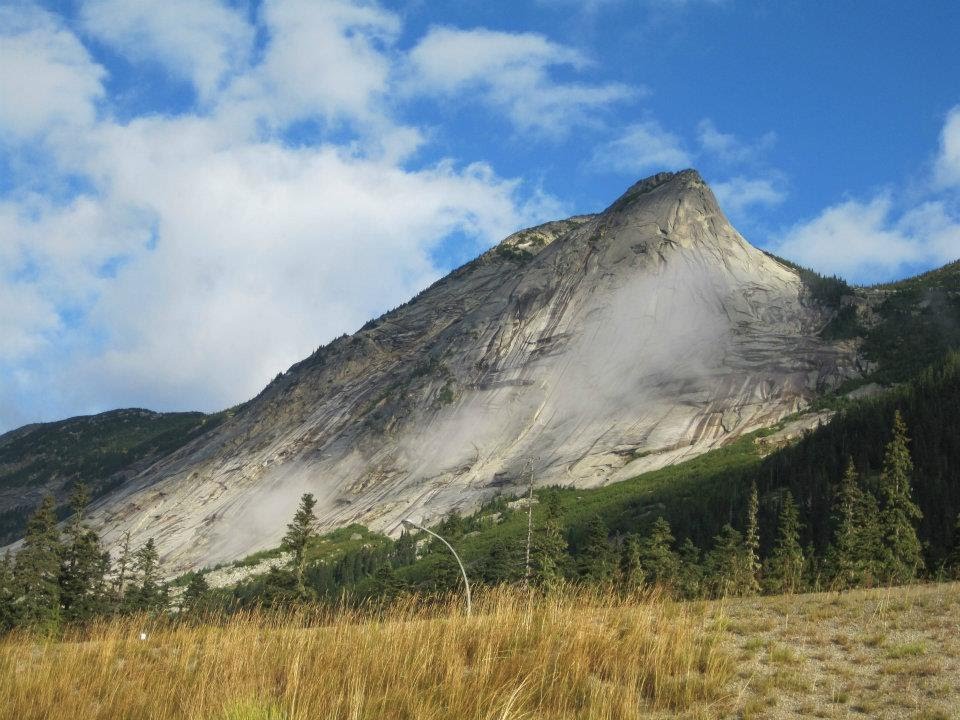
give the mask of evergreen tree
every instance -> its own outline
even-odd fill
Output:
[[[580,553],[578,565],[579,575],[582,579],[597,583],[607,582],[612,578],[614,567],[612,549],[608,540],[608,529],[601,515],[595,515],[590,521],[587,528],[585,541]]]
[[[297,594],[301,597],[307,595],[304,583],[304,572],[306,561],[306,551],[309,541],[313,534],[313,527],[316,520],[314,513],[316,501],[312,493],[305,493],[301,498],[300,504],[291,523],[287,527],[287,532],[283,538],[282,547],[293,555],[291,561]]]
[[[677,556],[672,547],[675,540],[669,522],[661,516],[656,519],[651,528],[650,534],[641,541],[640,554],[640,562],[644,570],[646,582],[652,585],[658,585],[671,592],[679,569],[679,562]]]
[[[761,564],[759,554],[760,545],[758,516],[759,506],[758,493],[755,481],[751,486],[751,491],[748,503],[746,531],[744,539],[744,561],[746,565],[744,577],[745,582],[744,593],[752,595],[760,592],[760,584]]]
[[[911,480],[913,472],[913,465],[908,447],[907,428],[898,410],[894,415],[893,436],[887,445],[879,484],[881,505],[880,522],[883,551],[881,562],[882,579],[889,583],[904,583],[914,578],[923,567],[922,551],[915,527],[923,515],[911,498]]]
[[[111,592],[113,604],[115,611],[120,611],[125,609],[125,599],[131,566],[132,561],[130,549],[130,532],[126,531],[123,535],[123,541],[117,563],[117,568],[112,585]]]
[[[633,592],[644,585],[644,572],[641,561],[641,546],[640,539],[634,534],[630,534],[625,539],[622,545],[621,550],[618,577],[618,584],[623,592]]]
[[[881,550],[880,545],[877,503],[872,494],[860,488],[858,473],[850,457],[840,485],[833,511],[834,539],[827,553],[827,568],[831,586],[837,589],[846,589],[863,585],[872,585],[874,580]]]
[[[706,558],[706,571],[708,588],[715,597],[747,595],[753,586],[750,580],[750,566],[746,558],[747,554],[742,534],[727,523],[715,538],[713,546]]]
[[[960,579],[960,514],[958,514],[954,527],[953,538],[953,546],[951,551],[947,558],[945,565],[950,577],[956,579]]]
[[[14,611],[14,583],[13,564],[11,552],[7,549],[0,563],[0,635],[12,628],[15,620]]]
[[[417,551],[415,538],[407,531],[403,530],[400,536],[395,542],[392,549],[393,550],[391,559],[393,567],[402,567],[413,564],[416,560]]]
[[[145,544],[134,555],[135,582],[127,592],[126,604],[132,611],[153,612],[165,609],[166,591],[161,582],[159,562],[159,555],[153,538],[149,538]]]
[[[559,495],[555,490],[548,490],[541,495],[542,519],[540,526],[535,528],[531,551],[532,581],[534,585],[547,590],[554,589],[563,581],[563,567],[567,554],[567,544],[562,525],[562,511]]]
[[[794,593],[801,590],[805,565],[804,553],[800,544],[800,534],[801,526],[798,509],[789,490],[785,494],[778,524],[778,533],[772,553],[767,563],[764,575],[766,589],[773,593]]]
[[[512,552],[503,538],[499,535],[494,541],[487,556],[483,560],[480,570],[480,578],[485,584],[493,585],[510,582],[518,578],[518,572],[519,558]]]
[[[675,584],[675,592],[681,599],[693,599],[701,596],[703,592],[703,569],[700,563],[700,550],[688,536],[680,547],[679,554],[678,572]]]
[[[187,614],[199,614],[211,609],[210,585],[203,574],[199,573],[193,573],[183,594],[181,601],[181,612]]]
[[[47,495],[36,512],[29,520],[22,548],[18,554],[14,570],[15,605],[17,624],[43,631],[50,631],[56,628],[60,621],[60,598],[59,575],[62,550],[56,525],[53,496]]]
[[[106,600],[105,577],[109,569],[109,555],[102,550],[98,535],[84,523],[84,513],[89,500],[89,496],[83,483],[78,482],[74,489],[70,502],[73,514],[67,529],[60,574],[60,594],[63,616],[66,621],[86,621],[106,611]]]

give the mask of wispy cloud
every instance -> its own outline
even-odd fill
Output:
[[[655,121],[647,120],[627,127],[620,136],[597,148],[593,156],[592,165],[599,170],[622,172],[634,175],[653,170],[672,170],[685,168],[693,164],[693,156],[685,149],[683,141],[679,136],[664,129]]]
[[[409,53],[409,74],[406,85],[410,94],[473,97],[502,111],[519,130],[561,139],[577,125],[596,124],[595,112],[637,95],[640,90],[618,83],[593,84],[561,81],[552,76],[552,70],[561,66],[583,71],[591,65],[589,58],[577,50],[553,42],[536,33],[508,33],[479,29],[465,30],[447,27],[433,27]]]

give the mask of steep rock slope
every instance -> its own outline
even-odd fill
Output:
[[[301,492],[315,493],[322,527],[357,521],[392,532],[402,517],[425,519],[470,506],[494,492],[516,487],[528,462],[538,484],[599,485],[699,453],[794,412],[816,395],[859,373],[851,343],[824,341],[817,335],[830,316],[806,295],[797,273],[749,245],[728,223],[709,189],[695,171],[658,175],[636,184],[606,211],[525,230],[435,284],[408,304],[321,349],[286,372],[220,426],[147,469],[95,511],[110,541],[130,529],[134,544],[155,537],[170,571],[234,558],[277,542]]]

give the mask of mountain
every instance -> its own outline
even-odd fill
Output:
[[[207,415],[200,413],[159,413],[141,409],[124,409],[54,422],[28,425],[0,436],[0,546],[13,541],[22,534],[28,514],[38,505],[43,495],[49,492],[62,501],[67,497],[73,484],[78,481],[86,483],[95,499],[106,495],[169,453],[216,426],[227,414]],[[61,507],[61,516],[67,508]]]
[[[354,521],[391,533],[402,518],[428,519],[471,507],[497,493],[522,488],[528,462],[537,484],[598,486],[705,452],[801,409],[817,397],[862,374],[854,339],[825,337],[821,332],[837,315],[836,309],[816,297],[794,268],[750,246],[728,223],[709,188],[695,171],[655,175],[636,184],[601,214],[572,218],[520,232],[353,335],[337,339],[276,378],[260,395],[221,418],[216,426],[141,469],[98,502],[92,514],[110,544],[129,529],[135,546],[154,536],[169,569],[177,570],[229,560],[277,543],[301,493],[316,494],[321,527],[342,526]]]

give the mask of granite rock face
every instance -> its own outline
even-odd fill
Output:
[[[522,231],[352,336],[340,338],[290,369],[220,426],[152,466],[96,508],[93,517],[104,529],[108,544],[130,529],[134,546],[154,536],[169,572],[225,561],[277,544],[302,492],[314,492],[321,528],[357,522],[395,533],[402,517],[423,521],[470,507],[497,492],[514,492],[524,465],[531,461],[537,483],[598,486],[701,453],[803,408],[814,396],[857,374],[854,348],[826,342],[816,335],[830,315],[809,298],[795,272],[749,245],[728,223],[709,188],[695,171],[659,174],[635,184],[607,210]]]

